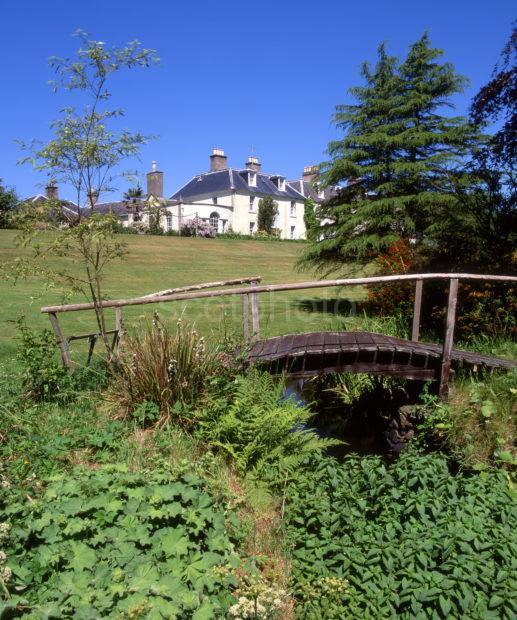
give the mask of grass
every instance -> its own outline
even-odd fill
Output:
[[[253,241],[141,236],[127,236],[129,253],[125,259],[111,265],[104,287],[109,298],[123,298],[143,295],[167,288],[260,274],[263,283],[281,283],[315,279],[314,275],[300,272],[295,269],[296,262],[303,249],[303,244]],[[322,289],[315,292],[299,291],[260,295],[261,333],[266,336],[284,333],[326,329],[332,314],[325,311],[325,300],[333,300],[341,293],[336,289]],[[4,302],[0,307],[0,360],[13,354],[15,329],[12,322],[23,312],[31,326],[38,328],[49,327],[48,318],[39,312],[40,307],[61,302],[63,291],[55,289],[45,289],[37,278],[31,277],[15,285],[0,278],[0,294]],[[143,316],[149,316],[156,308],[165,319],[174,319],[182,313],[204,334],[223,329],[241,331],[241,302],[239,297],[187,302],[166,303],[124,309],[123,314],[126,325],[140,323]],[[92,311],[61,315],[60,320],[66,335],[87,333],[94,327]],[[0,230],[0,264],[5,265],[24,252],[15,245],[16,231]],[[349,287],[342,293],[349,302],[359,301],[365,295],[362,287]],[[327,309],[331,310],[334,304],[330,302]]]

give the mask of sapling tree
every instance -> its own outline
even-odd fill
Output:
[[[30,154],[21,161],[31,163],[37,170],[47,172],[53,182],[63,182],[74,188],[76,203],[74,208],[55,198],[36,208],[31,204],[25,204],[17,211],[16,222],[21,231],[18,241],[31,249],[29,259],[19,260],[14,264],[14,278],[35,271],[46,278],[47,283],[63,285],[66,294],[81,293],[94,305],[96,320],[109,362],[114,361],[114,352],[106,332],[106,322],[102,302],[104,298],[103,279],[108,265],[125,254],[125,246],[116,235],[118,221],[112,216],[95,213],[95,202],[99,193],[114,190],[114,183],[125,160],[138,154],[140,147],[150,139],[144,135],[116,128],[116,121],[123,113],[121,109],[107,109],[107,102],[111,96],[108,86],[111,77],[120,70],[149,66],[157,61],[155,50],[143,48],[138,41],[133,41],[122,47],[108,48],[104,42],[92,40],[85,32],[77,31],[81,44],[73,59],[53,57],[49,61],[57,76],[51,83],[55,91],[77,91],[85,100],[83,108],[66,107],[62,112],[62,116],[51,124],[54,136],[46,145],[35,141],[28,145],[22,145]],[[61,258],[59,269],[54,268],[53,257]]]

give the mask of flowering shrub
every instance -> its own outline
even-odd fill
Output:
[[[234,590],[233,595],[238,601],[229,608],[229,616],[235,620],[275,620],[282,617],[281,613],[286,601],[287,594],[284,590],[273,587],[257,575],[248,577],[246,581],[241,582],[238,587]]]
[[[378,314],[382,316],[394,316],[400,313],[405,313],[410,310],[413,302],[413,296],[414,282],[393,282],[388,284],[369,285],[368,290],[368,306]],[[386,252],[378,256],[375,260],[375,275],[400,275],[410,273],[413,269],[415,258],[415,252],[407,242],[400,240],[390,246]]]
[[[193,237],[214,238],[216,235],[216,231],[210,223],[196,216],[194,218],[184,221],[181,226],[181,232],[182,236]]]

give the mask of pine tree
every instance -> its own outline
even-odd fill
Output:
[[[462,117],[445,117],[441,112],[444,106],[450,105],[450,97],[463,89],[465,79],[457,75],[450,64],[436,62],[443,52],[432,47],[426,33],[412,47],[403,63],[387,54],[384,45],[379,46],[377,62],[373,70],[365,63],[362,70],[366,85],[350,89],[350,94],[357,100],[355,104],[337,106],[334,121],[337,127],[346,130],[345,137],[329,145],[330,161],[323,166],[323,183],[327,185],[348,183],[334,199],[321,206],[319,210],[323,239],[311,244],[302,258],[302,264],[328,272],[343,265],[361,267],[399,240],[412,241],[423,239],[432,243],[432,230],[437,218],[444,219],[457,202],[454,186],[460,173],[458,166],[478,139],[470,124]]]

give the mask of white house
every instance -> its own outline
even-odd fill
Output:
[[[243,234],[252,234],[257,232],[257,222],[259,202],[262,197],[271,195],[278,205],[278,214],[274,225],[280,232],[281,237],[287,239],[305,239],[304,210],[305,197],[287,182],[285,176],[277,174],[267,174],[261,171],[261,165],[256,157],[249,157],[244,168],[232,168],[227,166],[227,157],[222,149],[213,149],[210,159],[210,170],[196,175],[176,192],[170,200],[174,203],[166,208],[172,213],[172,227],[181,226],[181,222],[196,216],[211,223],[219,233],[231,230]]]

